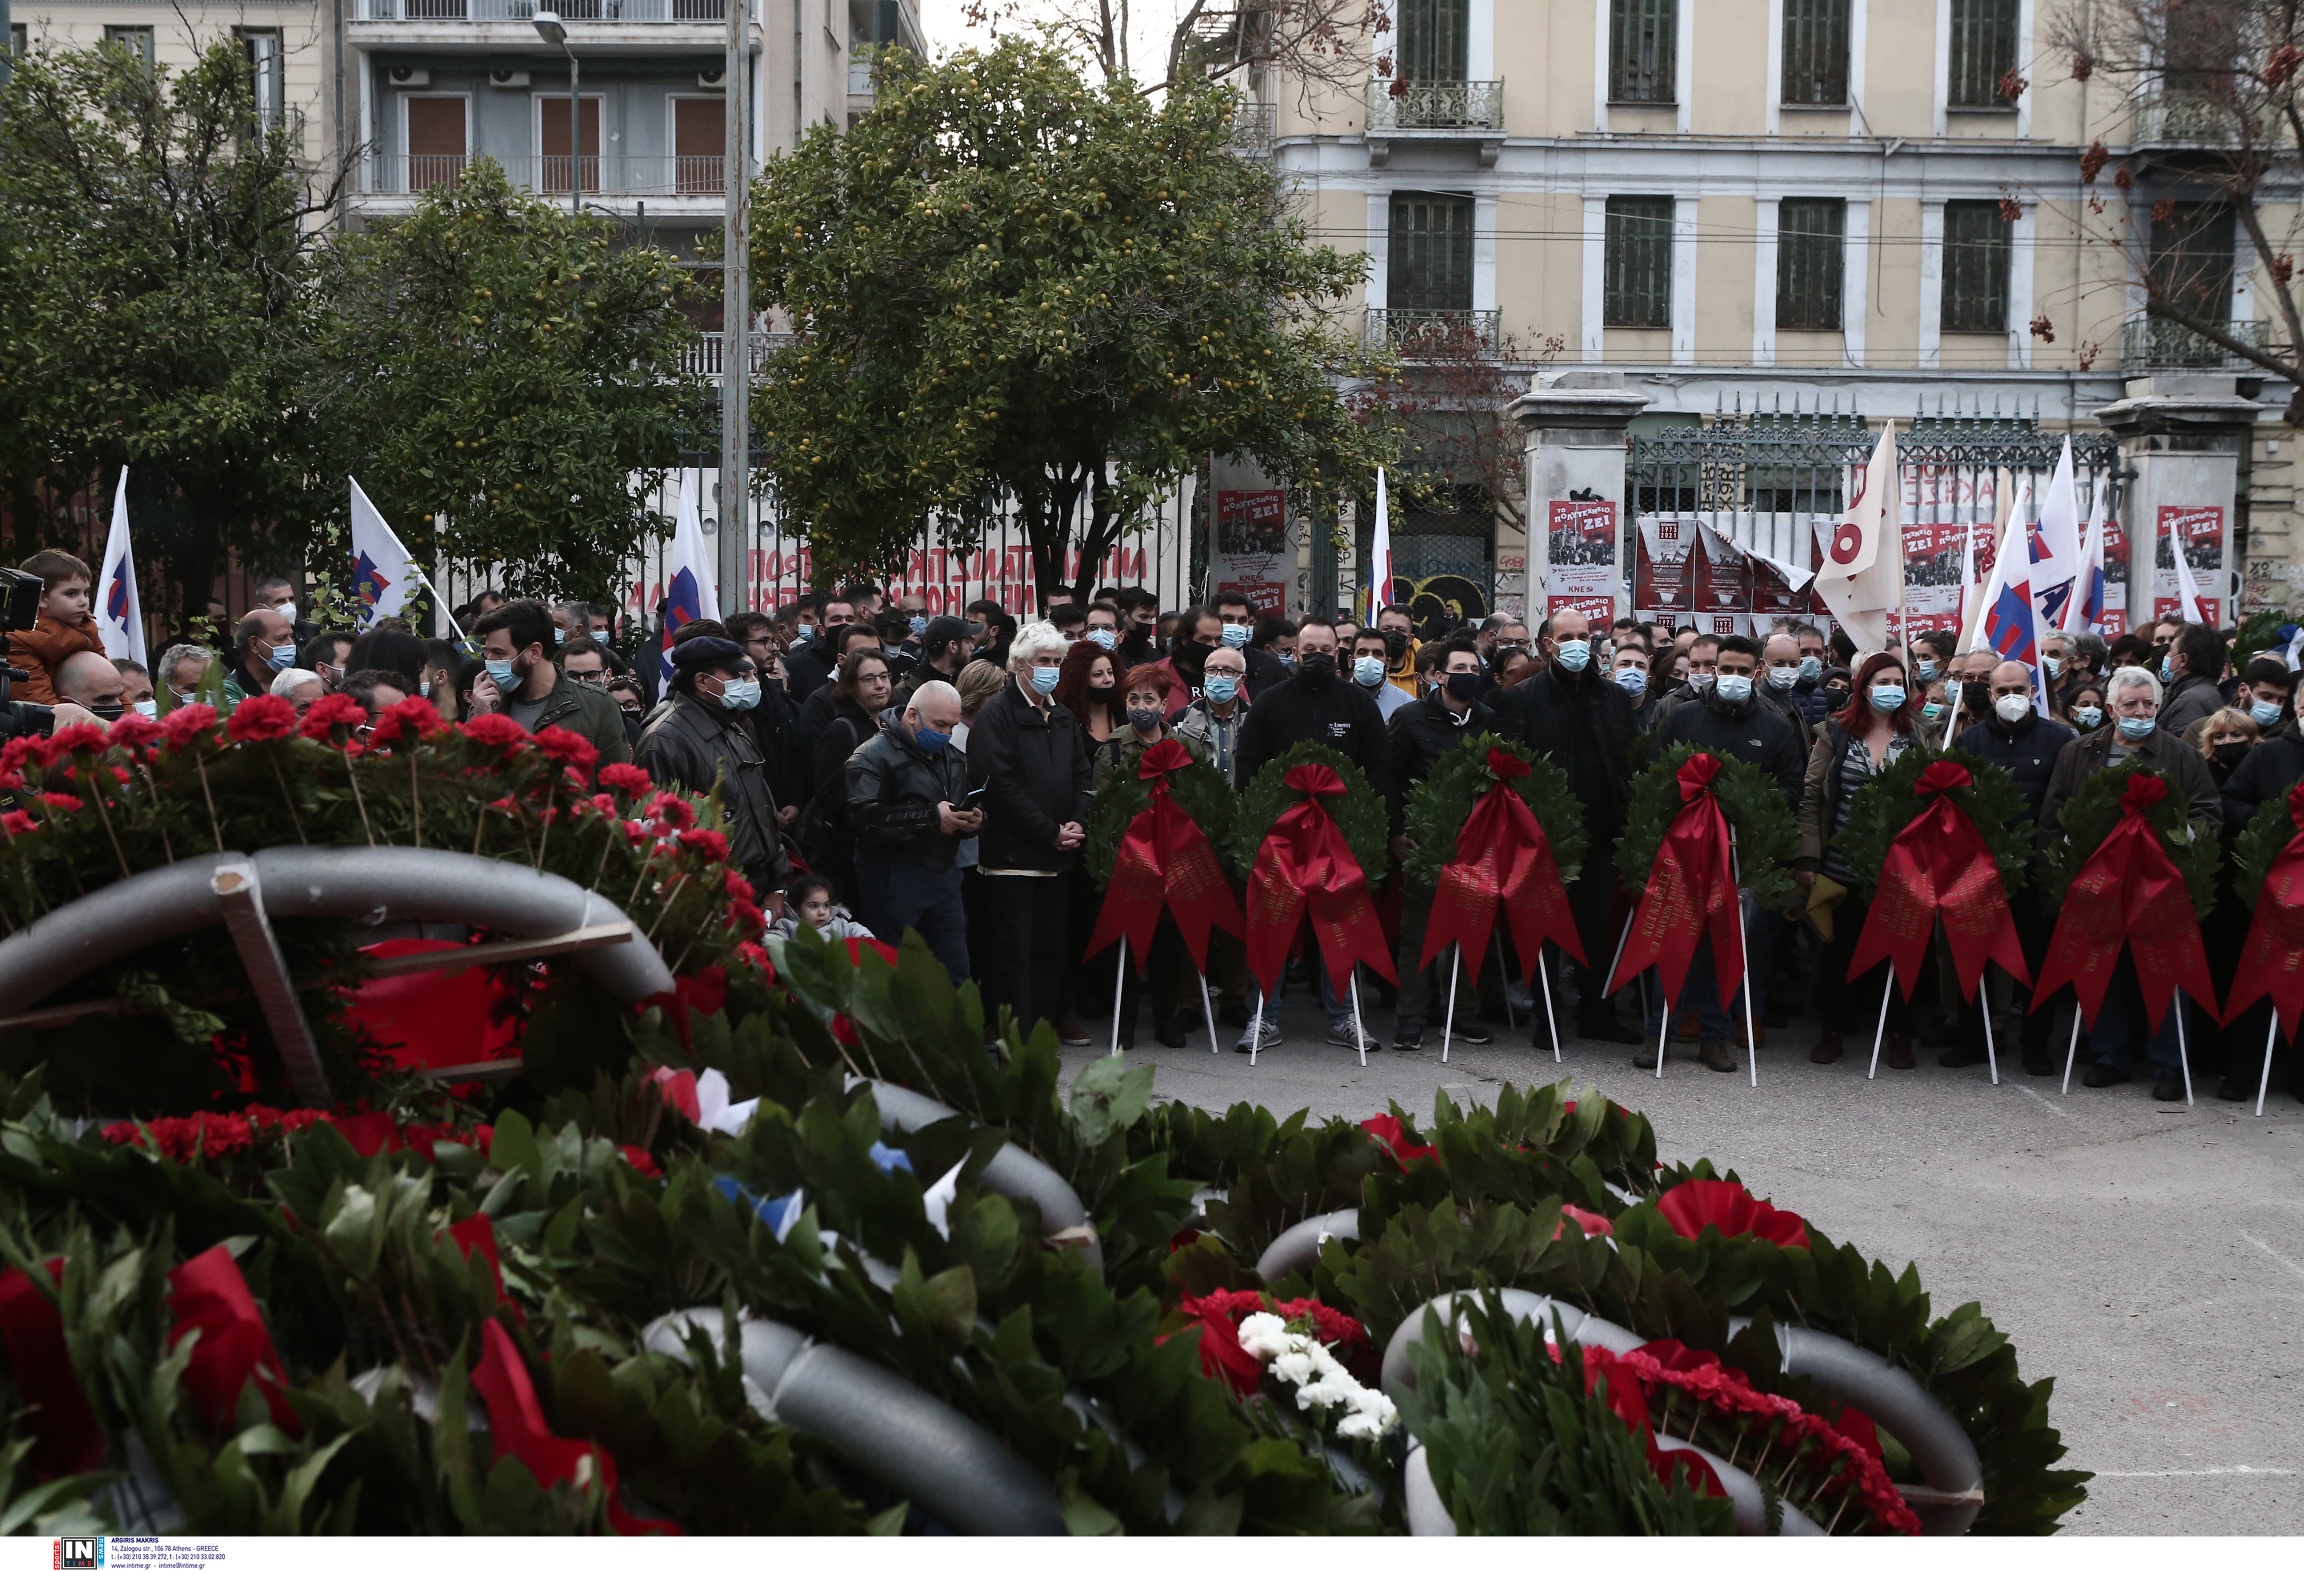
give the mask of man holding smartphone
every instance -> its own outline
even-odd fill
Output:
[[[967,785],[967,759],[948,745],[962,714],[959,694],[950,684],[934,679],[921,685],[901,711],[882,711],[880,731],[852,754],[846,764],[849,819],[854,834],[858,917],[881,939],[895,944],[907,928],[917,929],[956,981],[970,976],[958,851],[961,841],[981,830],[983,815]]]

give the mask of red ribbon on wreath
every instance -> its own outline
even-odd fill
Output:
[[[169,1271],[169,1305],[179,1318],[167,1340],[172,1349],[191,1333],[199,1333],[181,1382],[200,1416],[219,1431],[233,1426],[241,1395],[252,1379],[267,1404],[274,1424],[293,1435],[302,1435],[302,1423],[285,1396],[286,1378],[271,1336],[235,1258],[221,1243]]]
[[[1168,777],[1195,764],[1181,743],[1170,737],[1143,751],[1138,776],[1151,782],[1149,805],[1134,816],[1122,838],[1096,926],[1084,953],[1094,955],[1121,938],[1127,938],[1139,973],[1143,973],[1162,909],[1170,910],[1198,971],[1206,973],[1209,933],[1216,928],[1239,937],[1243,929],[1238,904],[1206,835],[1174,799]]]
[[[1550,939],[1581,965],[1586,961],[1550,844],[1537,818],[1510,782],[1531,774],[1530,766],[1504,749],[1490,748],[1485,765],[1495,779],[1475,803],[1460,832],[1453,858],[1441,868],[1419,965],[1428,968],[1450,943],[1457,944],[1472,979],[1476,984],[1501,901],[1515,946],[1532,984],[1545,940]]]
[[[618,1494],[616,1462],[598,1443],[558,1437],[547,1424],[531,1380],[513,1337],[493,1318],[481,1326],[482,1358],[472,1377],[472,1387],[486,1405],[494,1456],[515,1456],[546,1490],[563,1481],[575,1483],[580,1493],[597,1486],[604,1496],[606,1521],[617,1535],[681,1533],[672,1522],[637,1517],[624,1507]]]
[[[2085,1023],[2092,1025],[2125,943],[2130,950],[2152,1030],[2157,1030],[2178,987],[2213,1009],[2214,996],[2196,914],[2183,878],[2144,813],[2168,795],[2166,783],[2156,775],[2138,774],[2129,780],[2121,800],[2122,819],[2075,875],[2058,921],[2031,1005],[2037,1010],[2066,982],[2074,987]]]
[[[2286,1020],[2293,1035],[2304,1016],[2304,783],[2297,784],[2286,799],[2290,820],[2299,828],[2268,868],[2257,898],[2252,922],[2222,1017],[2230,1023],[2259,998],[2269,997],[2277,1014]]]
[[[1277,817],[1256,853],[1248,884],[1246,947],[1249,969],[1269,997],[1277,991],[1283,967],[1307,907],[1330,977],[1346,979],[1356,964],[1365,962],[1386,980],[1397,982],[1397,974],[1370,896],[1369,881],[1323,799],[1344,796],[1348,788],[1332,767],[1309,762],[1289,768],[1282,781],[1301,798]]]
[[[1963,998],[1974,999],[1987,960],[1997,961],[2010,976],[2028,985],[2030,978],[1996,861],[1980,830],[1949,794],[1974,782],[1969,769],[1942,759],[1924,768],[1914,792],[1928,804],[1893,840],[1883,862],[1878,888],[1851,959],[1848,974],[1851,981],[1888,959],[1908,1001],[1913,996],[1938,916],[1942,917]]]
[[[0,1339],[22,1407],[29,1413],[33,1441],[32,1460],[36,1481],[95,1470],[103,1463],[106,1442],[70,1359],[59,1307],[24,1272],[12,1268],[0,1273]],[[45,1263],[50,1277],[60,1283],[65,1262],[60,1256]]]
[[[1743,969],[1721,963],[1742,953],[1741,907],[1733,871],[1733,856],[1728,823],[1711,785],[1723,764],[1713,754],[1698,752],[1675,771],[1683,803],[1662,836],[1645,888],[1607,991],[1611,993],[1651,965],[1659,967],[1668,1001],[1678,1001],[1697,943],[1709,934],[1722,1008],[1732,1007]]]

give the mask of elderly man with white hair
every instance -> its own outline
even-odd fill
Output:
[[[949,683],[935,679],[921,684],[905,705],[881,711],[879,732],[852,753],[845,766],[849,823],[854,831],[857,914],[874,933],[893,940],[906,929],[916,929],[957,983],[970,975],[959,846],[982,828],[982,810],[968,805],[967,756],[950,745],[963,710],[959,692]]]
[[[970,729],[967,754],[971,783],[982,790],[985,819],[979,844],[975,961],[990,1009],[1006,1004],[1026,1031],[1043,1016],[1053,1022],[1060,1039],[1070,1046],[1086,1046],[1088,1035],[1070,1016],[1063,998],[1066,963],[1078,950],[1080,936],[1069,931],[1070,889],[1064,876],[1076,863],[1091,800],[1091,769],[1074,715],[1053,698],[1069,643],[1054,626],[1042,620],[1024,626],[1009,643],[1009,680],[982,707]]]
[[[2182,795],[2194,839],[2219,837],[2222,821],[2220,792],[2201,754],[2158,724],[2163,693],[2159,678],[2141,667],[2122,667],[2112,674],[2106,685],[2106,705],[2113,722],[2066,744],[2060,753],[2041,803],[2039,825],[2043,837],[2057,836],[2063,808],[2088,778],[2102,770],[2133,761],[2157,771],[2172,791]],[[2131,1039],[2147,1018],[2132,961],[2124,950],[2089,1037],[2096,1059],[2083,1080],[2088,1087],[2109,1087],[2130,1079]],[[2146,1046],[2154,1073],[2153,1098],[2164,1102],[2183,1099],[2184,1089],[2177,1038],[2178,1010],[2187,1007],[2180,996]],[[2191,1028],[2191,1041],[2201,1041],[2201,1033]]]
[[[269,689],[271,695],[289,700],[300,717],[314,702],[327,691],[326,681],[318,673],[304,668],[290,667],[275,675]]]

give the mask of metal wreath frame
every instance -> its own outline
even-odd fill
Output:
[[[0,942],[0,1016],[17,1014],[75,980],[145,947],[221,922],[231,931],[299,1100],[323,1108],[332,1100],[318,1052],[270,925],[274,917],[336,917],[360,923],[448,922],[532,939],[608,928],[607,942],[570,950],[573,959],[610,995],[628,1006],[674,990],[674,978],[656,949],[613,902],[562,877],[513,863],[452,851],[406,847],[294,846],[201,855],[130,876],[59,907]]]

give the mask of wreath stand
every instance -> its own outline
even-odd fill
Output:
[[[1449,992],[1443,1031],[1442,1065],[1449,1062],[1449,1051],[1461,972],[1462,947],[1460,942],[1452,947]],[[1556,1064],[1563,1062],[1554,1006],[1541,951],[1535,973],[1543,993],[1552,1049]],[[1516,1021],[1507,990],[1505,1006],[1508,1029],[1516,1029]],[[1495,938],[1499,967],[1504,964],[1500,932]]]
[[[2185,1101],[2188,1108],[2195,1104],[2182,1006],[2184,995],[2180,987],[2173,992],[2171,1008],[2175,1013],[2180,1065],[2185,1089]],[[2077,1040],[2082,1026],[2084,1014],[2076,998],[2073,1025],[2062,1082],[2061,1095],[2069,1095],[2071,1077],[2076,1057]],[[2272,1048],[2268,1041],[2258,1103],[2258,1114],[2262,1110],[2264,1082],[2268,1082]],[[2274,1012],[2273,1031],[2277,1031],[2277,1011]]]
[[[1731,823],[1729,830],[1732,892],[1737,904],[1738,950],[1740,990],[1747,1033],[1746,1044],[1750,1087],[1757,1089],[1757,1048],[1751,999],[1747,933],[1742,908],[1742,892],[1735,829]],[[1662,1013],[1663,1021],[1656,1058],[1655,1079],[1662,1080],[1673,1015],[1678,1001],[1666,999]],[[1617,958],[1619,963],[1625,939],[1620,939]],[[1628,920],[1624,937],[1628,939],[1631,924]],[[1719,959],[1714,956],[1715,969]]]
[[[1119,1042],[1123,994],[1128,956],[1128,937],[1122,933],[1118,945],[1110,1055],[1117,1057],[1123,1053]],[[1218,1053],[1212,1003],[1209,994],[1206,973],[1197,973],[1211,1053]]]
[[[1348,975],[1348,987],[1360,1066],[1365,1068],[1367,1061],[1367,1035],[1363,1023],[1360,1000],[1357,988],[1357,974],[1359,967],[1355,963]],[[1258,999],[1249,1030],[1251,1069],[1255,1066],[1260,1045],[1265,999],[1263,991],[1259,985]],[[1325,960],[1316,958],[1315,964],[1325,966]],[[1203,978],[1203,997],[1206,1004],[1205,982]],[[1453,979],[1451,1009],[1453,1001]]]
[[[1991,1005],[1985,979],[1979,976],[1977,1001],[1983,1023],[1990,1082],[1995,1087],[2000,1084],[1991,1016]],[[1875,1079],[1884,1033],[1885,1016],[1896,982],[1895,963],[1891,960],[1887,963],[1888,975],[1878,1019],[1867,1080]]]

